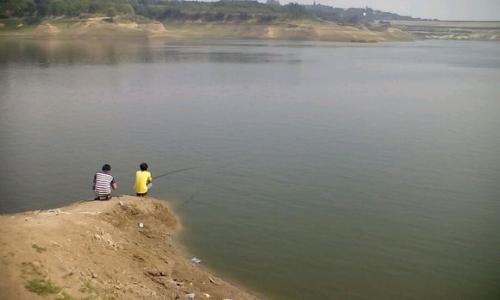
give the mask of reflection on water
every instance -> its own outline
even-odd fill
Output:
[[[242,42],[212,42],[213,47],[219,48],[219,52],[209,47],[203,51],[193,43],[183,45],[178,43],[174,45],[165,42],[146,39],[140,42],[136,40],[84,40],[76,41],[60,39],[39,39],[35,40],[25,39],[24,40],[4,38],[0,40],[0,64],[7,64],[15,63],[20,64],[36,64],[47,67],[51,65],[66,64],[118,64],[122,63],[187,62],[246,63],[295,63],[300,62],[296,56],[266,51],[244,51],[240,49]],[[231,46],[226,49],[221,49],[220,45]],[[258,44],[251,47],[265,46],[267,44]]]

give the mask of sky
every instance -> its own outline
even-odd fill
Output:
[[[500,20],[500,0],[316,0],[316,3],[320,3],[326,5],[345,8],[350,7],[363,7],[368,6],[374,9],[397,13],[401,15],[410,15],[414,17],[431,18],[446,20]],[[303,4],[312,4],[313,0],[304,0],[288,1],[279,1],[283,4],[287,2],[297,2]]]

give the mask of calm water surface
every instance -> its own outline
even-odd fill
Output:
[[[60,206],[75,200],[92,198],[90,177],[105,162],[110,162],[119,184],[119,193],[131,193],[133,172],[141,161],[148,161],[154,174],[187,167],[197,168],[156,180],[152,195],[171,199],[187,227],[182,238],[204,264],[272,299],[500,299],[500,43],[474,42],[426,42],[368,45],[302,42],[232,41],[177,43],[158,41],[71,41],[0,40],[0,212],[9,212]]]

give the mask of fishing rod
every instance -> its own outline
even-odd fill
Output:
[[[171,174],[178,173],[193,169],[197,168],[199,167],[190,167],[188,168],[178,169],[174,170],[158,175],[159,176],[154,176],[153,179],[157,179]]]

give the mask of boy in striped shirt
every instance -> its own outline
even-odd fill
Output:
[[[96,197],[94,200],[107,200],[111,199],[111,191],[116,189],[117,187],[114,177],[110,174],[111,168],[110,164],[105,164],[102,166],[102,170],[95,173],[93,181],[93,190],[95,191]]]

